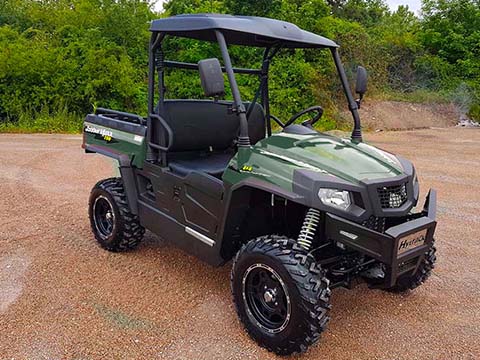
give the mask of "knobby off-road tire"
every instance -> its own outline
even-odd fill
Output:
[[[297,245],[295,241],[283,236],[267,235],[252,240],[243,246],[235,258],[231,274],[232,293],[237,312],[240,319],[249,335],[261,346],[280,355],[287,355],[304,351],[318,340],[329,319],[330,297],[329,281],[325,276],[325,272],[316,263],[314,258]],[[263,315],[258,309],[262,303],[267,304],[267,315],[271,314],[269,308],[274,308],[272,322],[262,320]],[[287,309],[286,316],[282,317],[274,312],[277,307]],[[262,271],[270,276],[265,277],[262,284]],[[276,315],[279,321],[274,321]],[[259,296],[257,289],[261,290]]]
[[[432,246],[426,253],[416,272],[413,274],[408,274],[404,275],[397,279],[396,284],[392,287],[385,290],[395,293],[402,293],[416,288],[423,284],[430,276],[435,266],[436,258],[436,249],[433,241]]]
[[[91,191],[89,202],[89,215],[92,230],[96,239],[102,248],[110,251],[117,252],[126,251],[135,248],[141,241],[146,230],[140,225],[138,216],[132,214],[129,207],[121,178],[110,178],[98,182]]]

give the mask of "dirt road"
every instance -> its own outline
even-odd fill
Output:
[[[149,233],[138,250],[124,254],[113,254],[100,249],[93,240],[87,217],[87,202],[90,190],[96,181],[114,174],[112,164],[102,156],[84,154],[80,148],[80,136],[38,135],[0,135],[0,359],[274,359],[274,355],[260,348],[244,333],[233,308],[229,288],[229,265],[215,269],[176,249]],[[433,276],[423,287],[405,297],[372,290],[362,285],[350,291],[339,289],[333,292],[332,319],[320,342],[299,359],[480,359],[480,129],[434,129],[417,131],[370,134],[367,139],[377,145],[414,161],[418,170],[423,198],[429,186],[438,189],[439,204],[437,236],[439,260]]]

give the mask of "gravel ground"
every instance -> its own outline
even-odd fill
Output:
[[[115,172],[112,163],[101,156],[84,154],[80,148],[80,136],[39,135],[0,135],[0,359],[274,359],[274,355],[260,348],[244,333],[233,308],[229,288],[229,266],[213,268],[178,250],[149,233],[138,250],[124,254],[114,254],[101,250],[92,239],[87,216],[87,201],[90,190],[97,180],[110,176]],[[429,186],[437,189],[439,200],[437,237],[439,258],[434,274],[424,286],[408,295],[392,295],[361,285],[352,290],[336,289],[333,294],[332,319],[320,342],[299,359],[480,359],[480,251],[479,242],[480,222],[480,130],[452,128],[370,134],[366,138],[374,144],[412,160],[418,169],[423,198]]]

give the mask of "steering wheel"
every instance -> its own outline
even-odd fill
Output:
[[[323,109],[321,106],[317,105],[318,106],[313,106],[301,111],[294,115],[289,119],[285,125],[285,127],[289,126],[302,116],[308,113],[316,113],[312,118],[303,122],[302,121],[302,125],[307,127],[311,127],[322,117],[323,113]]]

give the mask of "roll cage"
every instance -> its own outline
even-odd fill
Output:
[[[166,162],[166,136],[157,143],[152,140],[152,119],[162,120],[159,115],[162,114],[165,101],[165,81],[164,76],[166,68],[174,68],[190,70],[198,70],[198,64],[166,60],[162,45],[166,36],[187,38],[218,43],[224,64],[222,70],[227,76],[233,98],[233,110],[239,118],[240,127],[238,139],[238,154],[240,160],[245,149],[250,147],[247,118],[250,112],[259,100],[265,111],[265,122],[267,137],[272,135],[271,119],[283,128],[285,124],[279,119],[270,113],[269,94],[269,69],[271,61],[280,49],[285,48],[295,49],[302,48],[328,48],[331,52],[354,122],[354,128],[352,134],[352,141],[362,141],[357,103],[353,97],[347,77],[338,53],[338,45],[334,42],[321,36],[305,31],[290,23],[278,20],[256,17],[209,14],[195,14],[193,15],[181,15],[152,21],[150,31],[152,32],[149,48],[148,103],[147,132],[147,161],[159,160],[162,164]],[[233,67],[228,50],[228,45],[237,45],[264,48],[263,60],[260,69],[240,68]],[[234,73],[253,75],[259,77],[259,86],[247,110],[242,101]],[[157,75],[159,101],[157,110],[154,105],[155,93],[155,75]],[[167,132],[169,128],[162,123]]]

